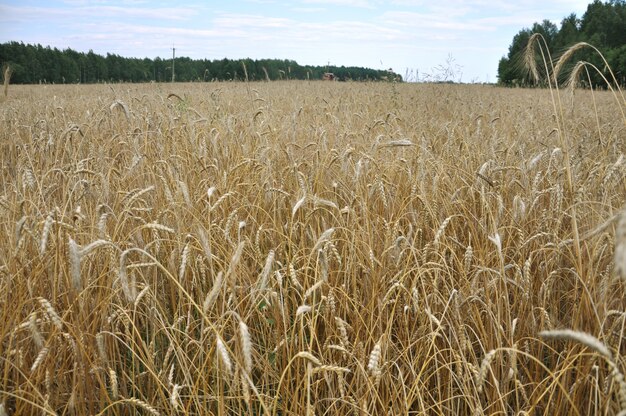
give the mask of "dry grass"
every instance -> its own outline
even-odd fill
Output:
[[[497,414],[616,414],[624,405],[625,281],[613,272],[615,249],[616,222],[625,200],[625,125],[610,93],[595,93],[596,112],[589,92],[579,91],[556,125],[552,95],[546,90],[509,90],[477,86],[266,82],[216,85],[12,86],[12,98],[1,105],[0,265],[0,411],[9,414],[272,414],[276,415]],[[568,327],[579,332],[548,332]]]
[[[3,79],[3,88],[4,98],[6,99],[8,95],[8,88],[10,81],[12,70],[10,66],[9,65],[5,65],[2,69]]]

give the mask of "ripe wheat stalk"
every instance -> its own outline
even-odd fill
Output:
[[[0,242],[0,304],[11,306],[0,310],[0,410],[10,414],[54,413],[237,414],[477,414],[584,413],[616,414],[623,409],[624,344],[620,342],[625,319],[624,268],[625,140],[614,127],[622,121],[611,92],[578,90],[567,111],[556,111],[551,91],[453,85],[390,84],[249,82],[177,86],[171,92],[158,85],[11,86],[10,115],[1,125],[0,220],[7,237]],[[536,68],[537,74],[565,71],[568,65],[556,63],[555,71]]]

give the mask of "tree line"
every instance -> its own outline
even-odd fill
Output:
[[[541,33],[552,56],[556,59],[570,47],[580,42],[585,42],[595,47],[602,53],[620,85],[626,85],[626,2],[622,0],[613,0],[605,2],[597,0],[587,6],[587,10],[580,19],[573,13],[563,19],[559,26],[548,20],[535,24],[530,28],[524,28],[514,36],[507,55],[500,60],[498,70],[499,83],[510,86],[519,85],[532,85],[536,83],[525,64],[524,56],[529,39],[535,33]],[[565,78],[577,62],[586,62],[596,67],[609,79],[610,75],[602,59],[596,51],[589,47],[579,48],[567,61],[568,65],[560,72]],[[601,75],[588,64],[589,75],[585,72],[579,82],[606,87]],[[544,69],[543,58],[539,50],[535,50],[535,57],[538,68]]]
[[[303,66],[293,60],[265,59],[256,60],[248,59],[233,60],[225,58],[213,60],[176,57],[173,63],[171,59],[128,58],[108,53],[104,56],[95,53],[91,50],[87,53],[79,52],[69,49],[61,50],[47,46],[26,44],[21,42],[12,41],[0,44],[0,65],[9,65],[12,71],[11,82],[17,84],[58,83],[144,82],[171,82],[173,77],[178,82],[203,81],[269,80],[292,79],[322,79],[325,72],[332,72],[337,80],[343,81],[350,80],[391,80],[402,81],[401,77],[390,70],[381,70],[359,67],[331,66]]]

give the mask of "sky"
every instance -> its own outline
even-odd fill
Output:
[[[176,47],[176,55],[199,59],[277,58],[294,60],[303,65],[361,66],[377,69],[390,69],[410,79],[442,76],[444,68],[451,68],[454,82],[496,82],[498,59],[506,55],[513,36],[521,30],[545,19],[551,20],[559,26],[562,19],[573,12],[582,17],[590,0],[387,0],[226,0],[222,1],[66,0],[0,0],[0,42],[16,41],[84,52],[91,50],[98,54],[112,53],[126,57],[172,58],[172,47]]]

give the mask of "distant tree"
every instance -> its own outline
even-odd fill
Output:
[[[150,81],[169,82],[172,76],[172,59],[127,58],[114,54],[108,53],[104,56],[98,55],[91,50],[87,53],[77,52],[69,48],[62,51],[39,45],[30,45],[16,42],[0,43],[0,64],[10,64],[14,71],[12,83],[36,83],[40,82],[61,83],[132,82],[146,82]],[[244,63],[249,80],[308,79],[322,79],[323,72],[336,71],[340,80],[379,80],[388,78],[389,72],[369,68],[351,67],[301,66],[296,61],[287,59],[233,60],[225,58],[217,60],[193,60],[187,57],[177,57],[175,62],[176,80],[180,82],[217,80],[224,81],[245,79]],[[392,79],[402,80],[397,74]]]
[[[626,71],[625,53],[626,37],[626,0],[612,0],[605,2],[594,0],[579,20],[575,14],[571,14],[563,19],[559,28],[548,20],[534,24],[530,29],[524,28],[514,36],[507,55],[500,60],[498,68],[498,78],[500,83],[504,85],[529,85],[531,80],[524,66],[522,57],[530,36],[534,33],[540,33],[545,40],[548,48],[554,59],[558,59],[561,53],[579,42],[586,42],[598,48],[603,54],[619,81],[623,84]],[[579,61],[589,62],[594,65],[608,77],[608,72],[601,57],[592,48],[582,48],[569,57],[568,63],[559,74],[566,76],[572,66]],[[600,86],[604,84],[602,76],[594,71],[590,71],[592,83]],[[538,69],[546,66],[541,62],[537,51]]]
[[[498,74],[499,82],[508,85],[525,84],[528,80],[528,75],[523,66],[523,53],[528,43],[528,41],[532,33],[530,29],[523,29],[515,35],[509,49],[508,55],[500,60],[498,70]]]
[[[574,12],[561,21],[561,25],[555,38],[553,44],[557,50],[561,50],[569,47],[579,41],[580,37],[580,21]]]

